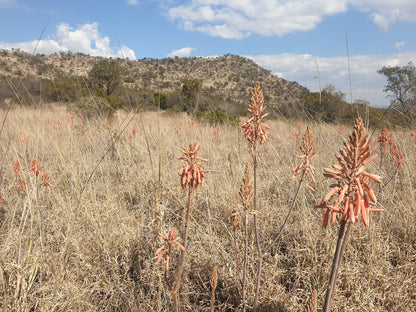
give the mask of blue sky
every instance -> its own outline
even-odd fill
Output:
[[[290,81],[296,81],[313,91],[318,91],[317,63],[322,86],[330,84],[346,94],[346,100],[350,102],[350,94],[346,38],[349,46],[352,99],[368,100],[372,106],[385,106],[389,103],[382,91],[385,80],[376,71],[383,66],[406,65],[410,60],[416,65],[416,0],[393,1],[389,0],[308,0],[187,0],[183,1],[169,0],[114,0],[110,1],[80,0],[0,0],[0,49],[18,48],[32,53],[43,29],[47,26],[35,52],[48,54],[61,51],[69,51],[111,57],[125,57],[130,59],[198,56],[212,57],[231,53],[247,57],[279,76]]]

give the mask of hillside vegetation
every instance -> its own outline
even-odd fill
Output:
[[[244,57],[228,55],[211,58],[194,57],[186,58],[144,59],[135,61],[88,56],[80,53],[62,53],[50,55],[33,55],[19,51],[0,50],[0,107],[15,104],[30,106],[37,106],[47,103],[56,103],[66,105],[69,111],[89,117],[102,113],[111,116],[117,109],[167,110],[179,112],[184,111],[202,120],[207,120],[214,123],[231,121],[235,123],[237,116],[244,116],[249,95],[254,81],[260,81],[271,117],[329,122],[352,123],[357,115],[365,116],[371,125],[380,127],[384,124],[407,127],[411,126],[409,119],[412,114],[403,109],[380,109],[368,106],[366,102],[360,101],[350,104],[345,101],[345,95],[330,85],[324,87],[321,93],[311,92],[297,83],[279,78]],[[117,81],[109,89],[108,78]]]
[[[264,84],[266,98],[267,102],[273,105],[293,105],[300,102],[302,95],[308,90],[294,82],[289,82],[273,75],[268,71],[258,66],[252,61],[242,57],[233,55],[226,55],[213,58],[192,57],[186,58],[144,59],[136,61],[117,59],[122,69],[123,82],[125,87],[137,89],[147,89],[155,92],[170,93],[181,89],[183,80],[187,78],[203,79],[203,93],[221,98],[223,101],[245,103],[254,81],[258,80]],[[0,54],[0,75],[11,77],[35,77],[44,79],[86,77],[94,65],[103,59],[82,54],[64,53],[49,55],[33,55],[19,51],[12,51],[2,50]]]

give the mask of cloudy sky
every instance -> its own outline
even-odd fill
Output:
[[[410,60],[416,65],[416,0],[410,0],[243,0],[99,0],[0,0],[0,49],[18,48],[25,51],[48,54],[61,51],[69,51],[109,57],[121,57],[130,59],[199,56],[212,56],[228,54],[235,54],[248,57],[280,77],[292,81],[296,81],[313,91],[319,90],[318,75],[322,86],[332,84],[337,89],[347,94],[346,100],[368,100],[372,106],[387,106],[388,100],[382,90],[386,80],[376,72],[383,66],[406,65]]]

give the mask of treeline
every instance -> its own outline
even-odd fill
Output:
[[[407,117],[403,112],[390,108],[377,108],[369,106],[368,102],[362,100],[358,100],[351,104],[345,101],[345,94],[335,89],[332,85],[328,85],[320,92],[310,92],[304,94],[299,104],[291,108],[285,107],[281,107],[278,113],[290,119],[294,119],[307,120],[317,122],[352,124],[357,117],[360,116],[366,119],[371,127],[380,127],[387,124],[391,126],[405,127],[408,126]]]
[[[225,100],[220,96],[209,89],[203,88],[203,79],[191,78],[182,79],[180,89],[169,92],[154,91],[147,88],[135,88],[129,87],[130,78],[125,76],[117,60],[103,59],[96,63],[89,72],[88,76],[68,77],[62,76],[58,78],[50,79],[41,78],[37,76],[11,77],[0,77],[0,102],[3,106],[11,104],[5,99],[12,99],[12,103],[29,106],[35,106],[52,103],[60,103],[66,105],[69,111],[88,117],[112,116],[118,109],[151,110],[159,109],[179,112],[183,111],[193,115],[199,119],[221,123],[226,122],[237,123],[237,115],[242,115],[246,108],[244,104],[229,99]]]

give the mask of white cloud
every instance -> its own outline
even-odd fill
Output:
[[[172,51],[172,52],[167,55],[167,57],[176,57],[174,56],[182,57],[186,57],[190,56],[191,52],[197,49],[189,47],[184,47],[184,48]]]
[[[404,46],[405,45],[405,41],[400,41],[402,42],[398,42],[395,44],[395,48],[398,50],[401,50]]]
[[[353,100],[360,99],[368,100],[372,106],[388,106],[390,101],[386,98],[386,94],[382,91],[386,82],[383,76],[376,72],[384,66],[404,66],[410,61],[416,64],[416,51],[411,52],[401,53],[386,56],[380,55],[358,55],[350,57],[350,65],[352,88],[352,96]],[[307,54],[282,54],[278,55],[268,55],[246,56],[261,66],[272,71],[275,74],[284,79],[291,81],[296,81],[312,91],[319,91],[319,84],[315,56]],[[345,99],[350,102],[350,94],[348,70],[348,59],[345,57],[319,58],[317,59],[321,82],[322,87],[329,84],[334,85],[336,89],[346,93]]]
[[[0,8],[8,8],[13,6],[17,4],[17,0],[0,0]]]
[[[383,30],[387,30],[391,25],[398,21],[416,22],[416,2],[413,0],[402,0],[398,1],[384,0],[349,0],[352,6],[362,12],[369,12],[374,22],[379,28]]]
[[[315,1],[301,2],[303,1],[292,1],[248,0],[244,1],[238,0],[199,0],[187,5],[182,5],[174,7],[170,7],[168,11],[168,16],[172,19],[181,21],[181,26],[187,30],[195,30],[219,37],[240,39],[255,33],[268,36],[275,35],[282,35],[296,31],[313,29],[321,20],[323,15],[336,13],[344,11],[346,7],[343,1],[321,0],[324,3],[320,6],[316,6]]]
[[[136,60],[136,56],[135,55],[134,50],[131,49],[125,46],[121,46],[121,47],[117,54],[118,54],[119,57],[125,59]]]
[[[140,2],[136,0],[127,0],[126,3],[127,4],[133,6],[141,5],[140,4]]]
[[[346,12],[350,7],[369,14],[376,25],[382,30],[386,30],[397,21],[405,21],[416,22],[416,1],[410,0],[393,1],[389,0],[316,0],[312,1],[304,0],[190,0],[175,5],[175,1],[165,1],[163,6],[167,9],[167,16],[173,20],[178,20],[182,28],[188,31],[198,31],[214,36],[230,39],[241,39],[254,34],[265,36],[281,36],[289,33],[312,30],[322,21],[325,16]]]
[[[56,39],[48,39],[37,41],[14,43],[10,43],[0,42],[0,49],[7,49],[16,48],[26,52],[33,53],[36,46],[36,53],[45,54],[51,54],[57,52],[66,52],[70,51],[75,53],[78,52],[95,56],[114,57],[124,55],[126,58],[135,59],[134,51],[123,45],[116,54],[110,45],[110,41],[109,37],[101,35],[98,30],[98,23],[87,24],[81,25],[74,29],[67,24],[63,23],[57,26]]]
[[[384,15],[377,13],[373,13],[372,16],[372,18],[374,22],[381,30],[386,31],[389,29],[391,23],[392,23],[391,19],[388,18]]]

